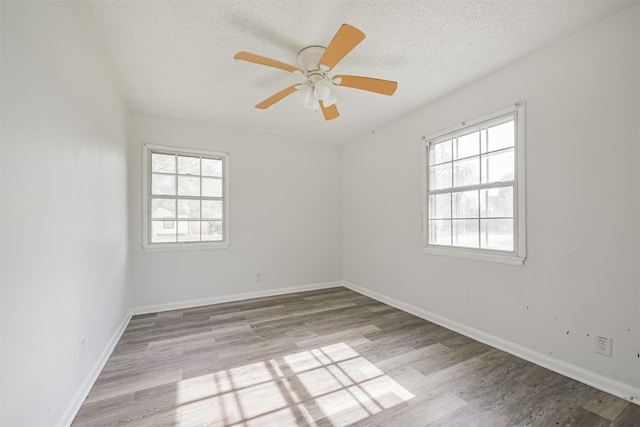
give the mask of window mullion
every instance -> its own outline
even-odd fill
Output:
[[[477,185],[471,185],[452,188],[449,188],[434,190],[427,191],[427,195],[431,195],[451,193],[455,193],[474,190],[475,189],[483,189],[498,188],[503,187],[514,186],[515,182],[511,180],[512,181],[501,181],[483,184]]]
[[[178,196],[179,192],[178,183],[178,155],[174,153],[174,166],[175,174],[174,179],[176,199],[175,218],[175,242],[178,243],[178,235],[179,225],[178,220],[179,204],[179,200]]]
[[[202,202],[203,198],[202,187],[203,182],[202,177],[202,157],[200,157],[199,160],[200,165],[199,172],[200,170],[199,182],[200,196],[200,200],[199,207],[200,205],[199,216],[199,221],[200,219],[199,228],[200,232],[199,233],[199,240],[201,243],[202,239],[202,219],[203,215],[202,208]]]
[[[477,218],[478,232],[478,249],[482,248],[482,239],[481,214],[481,201],[480,199],[481,191],[479,187],[477,190],[477,197],[478,203],[477,212],[478,220]],[[482,146],[482,126],[478,131],[478,149],[479,157],[478,155],[479,169],[479,174],[478,178],[479,184],[482,184],[483,159]]]
[[[453,197],[453,193],[450,188],[450,213],[451,217],[449,221],[450,223],[450,245],[453,246],[454,227],[453,216],[454,218],[453,211],[454,213],[453,206],[454,208]],[[454,153],[454,149],[457,150],[457,138],[452,138],[452,147],[451,154],[452,152],[451,161],[451,189],[454,185],[454,162],[453,160],[455,156]]]

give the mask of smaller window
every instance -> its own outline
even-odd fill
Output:
[[[167,250],[223,248],[228,246],[228,154],[151,145],[144,145],[143,150],[143,245],[146,250]]]
[[[425,163],[424,236],[424,252],[522,265],[525,257],[524,148],[524,105],[518,105],[425,139],[424,154]]]

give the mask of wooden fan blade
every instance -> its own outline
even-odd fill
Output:
[[[335,85],[354,88],[377,93],[387,95],[393,95],[397,88],[398,82],[359,76],[343,75],[338,75],[333,78]]]
[[[300,71],[304,72],[298,68],[288,64],[269,58],[247,52],[242,51],[235,54],[234,57],[236,59],[277,68],[290,72]]]
[[[259,109],[266,109],[284,98],[297,90],[296,86],[299,85],[293,85],[275,94],[256,105],[255,107]]]
[[[334,36],[321,57],[318,62],[318,67],[322,66],[325,71],[331,69],[339,62],[356,46],[365,38],[365,34],[358,29],[348,24],[343,24]]]
[[[329,107],[325,107],[322,100],[319,100],[319,104],[321,108],[324,117],[326,121],[332,120],[336,118],[340,115],[337,108],[335,104],[333,104]]]

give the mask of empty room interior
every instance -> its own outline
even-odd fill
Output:
[[[0,425],[8,427],[118,426],[640,426],[640,4],[636,1],[547,0],[195,1],[95,0],[1,1],[0,276]]]

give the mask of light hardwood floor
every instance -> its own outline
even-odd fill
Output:
[[[640,407],[627,402],[344,288],[336,288],[145,315],[134,316],[76,417],[73,426],[129,425],[134,426],[347,426],[560,426],[640,426]]]

